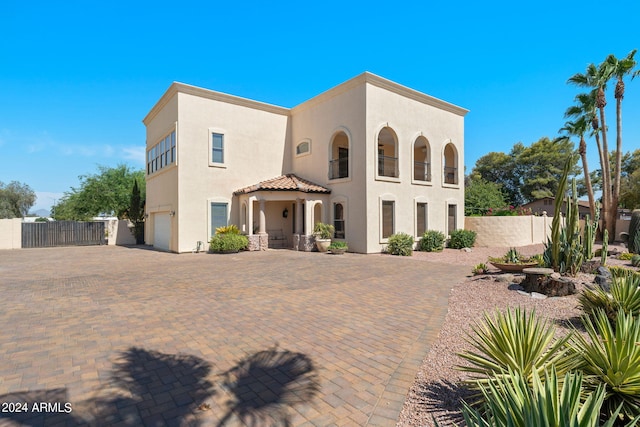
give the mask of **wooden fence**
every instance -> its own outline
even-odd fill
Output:
[[[105,226],[104,222],[53,221],[53,222],[22,223],[22,248],[33,248],[63,246],[100,245],[106,244],[105,231]]]

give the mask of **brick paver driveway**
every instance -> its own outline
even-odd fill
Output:
[[[445,316],[449,289],[467,273],[466,269],[389,256],[348,254],[340,256],[282,250],[231,255],[189,254],[176,255],[139,248],[107,247],[74,247],[0,252],[0,425],[69,425],[168,426],[195,425],[281,425],[330,426],[394,425],[410,385]]]

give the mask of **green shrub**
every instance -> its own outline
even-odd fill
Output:
[[[328,250],[333,250],[337,249],[348,250],[348,246],[346,242],[342,241],[332,241],[332,243],[328,246]]]
[[[401,232],[391,235],[388,240],[387,252],[393,255],[406,256],[412,256],[413,250],[414,238],[410,235]]]
[[[639,254],[635,254],[631,259],[631,264],[635,267],[640,267],[640,256]]]
[[[419,242],[418,246],[418,250],[422,251],[431,252],[439,252],[443,250],[444,246],[445,237],[443,233],[439,231],[433,230],[427,230],[422,236]]]
[[[227,233],[217,234],[211,238],[210,243],[210,251],[217,253],[224,253],[237,252],[246,248],[247,248],[249,242],[247,237],[243,235],[239,234]]]
[[[475,231],[469,230],[464,230],[462,229],[451,232],[450,239],[448,247],[455,249],[469,248],[474,245],[477,234]]]

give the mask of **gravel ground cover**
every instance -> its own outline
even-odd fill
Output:
[[[415,261],[425,260],[451,264],[460,268],[468,268],[469,276],[465,281],[452,285],[447,316],[438,338],[425,358],[405,401],[397,426],[434,426],[433,417],[442,425],[461,424],[460,411],[460,399],[465,397],[465,390],[459,385],[468,376],[455,368],[465,362],[457,354],[471,348],[465,341],[465,335],[475,323],[480,321],[484,312],[490,312],[518,306],[530,311],[535,309],[536,313],[554,323],[558,334],[567,334],[572,324],[578,324],[581,313],[577,306],[577,296],[584,286],[593,281],[594,276],[590,274],[580,274],[575,278],[577,294],[561,298],[534,299],[509,289],[510,283],[497,269],[492,269],[489,275],[471,276],[471,270],[475,264],[486,262],[489,256],[501,257],[510,248],[473,248],[471,252],[447,249],[440,253],[413,252]],[[517,248],[524,256],[543,252],[543,245],[533,245]],[[607,265],[621,265],[632,268],[630,262],[609,258]],[[610,245],[610,249],[624,250],[624,248]]]

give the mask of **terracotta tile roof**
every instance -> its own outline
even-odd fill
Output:
[[[331,190],[299,177],[294,174],[288,174],[264,181],[258,183],[235,191],[233,194],[236,195],[246,194],[258,191],[298,191],[308,193],[330,193]]]

